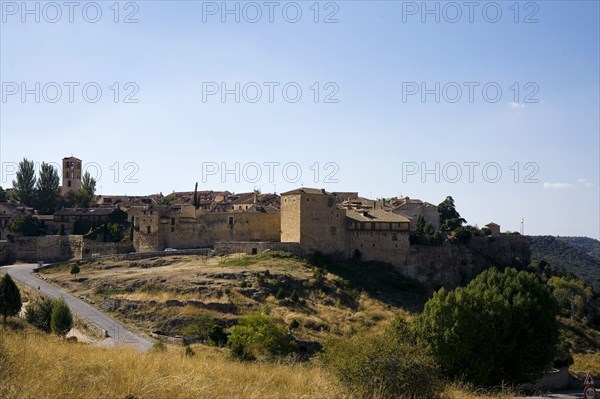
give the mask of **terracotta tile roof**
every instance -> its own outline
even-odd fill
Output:
[[[404,216],[392,213],[387,211],[381,210],[366,210],[363,212],[352,210],[348,210],[346,214],[347,217],[353,220],[361,222],[389,222],[404,223],[408,223],[411,221]]]
[[[65,208],[54,213],[55,216],[79,216],[86,215],[103,216],[107,216],[111,214],[115,211],[115,208]]]
[[[314,194],[335,195],[335,194],[325,191],[325,189],[307,188],[300,188],[298,189],[293,190],[283,193],[281,193],[282,196],[285,195],[309,194]]]

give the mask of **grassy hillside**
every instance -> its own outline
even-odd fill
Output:
[[[348,397],[329,374],[322,368],[317,360],[306,363],[284,362],[274,363],[241,362],[230,360],[223,350],[197,345],[192,346],[197,354],[191,357],[185,355],[182,347],[170,347],[165,350],[146,353],[125,349],[103,349],[80,343],[69,342],[26,329],[19,331],[3,331],[0,335],[0,397],[7,399],[44,399],[48,398],[95,399],[107,398],[116,399],[273,399],[277,398],[330,399],[344,399]],[[488,398],[507,399],[514,397],[508,394],[487,395],[481,390],[475,391],[465,386],[449,384],[444,389],[442,399],[484,399]]]
[[[214,258],[173,256],[133,262],[125,261],[108,263],[92,262],[80,265],[81,272],[75,280],[70,273],[70,265],[43,270],[44,277],[127,323],[145,332],[160,331],[171,336],[185,335],[186,328],[200,315],[213,317],[224,329],[234,325],[239,317],[258,311],[269,313],[272,317],[288,325],[294,325],[294,335],[300,340],[319,343],[329,334],[341,335],[353,333],[361,329],[377,329],[381,323],[392,318],[398,310],[405,313],[420,311],[429,294],[425,287],[396,273],[390,266],[376,263],[342,262],[311,262],[293,255],[276,251],[255,256],[234,255]]]
[[[554,268],[561,268],[574,274],[581,279],[592,285],[600,285],[600,257],[598,254],[600,242],[589,238],[573,237],[533,236],[527,236],[532,253],[532,259],[539,261],[545,260]]]

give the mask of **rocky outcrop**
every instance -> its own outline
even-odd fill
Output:
[[[396,269],[402,274],[428,284],[450,288],[465,284],[486,268],[495,266],[501,268],[508,266],[516,266],[529,263],[531,254],[526,237],[518,236],[503,236],[499,237],[473,237],[467,244],[451,244],[447,242],[440,246],[424,246],[414,245],[410,247],[405,263],[401,265],[396,265]]]

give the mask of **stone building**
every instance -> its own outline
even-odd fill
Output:
[[[440,228],[440,215],[436,206],[418,199],[412,199],[408,197],[403,197],[394,201],[394,207],[391,212],[407,217],[410,221],[410,229],[415,229],[419,216],[423,217],[428,222],[438,231]]]
[[[497,224],[493,222],[487,223],[484,227],[488,228],[491,232],[491,235],[494,236],[500,236],[500,225]]]
[[[55,226],[58,230],[60,235],[68,235],[75,234],[79,235],[87,233],[90,229],[111,221],[111,217],[116,213],[121,211],[116,208],[65,208],[56,212],[55,212],[53,217]]]
[[[15,204],[6,202],[8,203],[0,203],[0,240],[5,240],[10,232],[9,233],[8,227],[17,216],[22,215],[33,215],[34,211],[33,209],[21,204]]]
[[[74,156],[63,158],[62,165],[62,179],[61,194],[64,195],[71,191],[75,191],[81,188],[82,170],[82,161]]]
[[[380,209],[347,209],[337,206],[337,196],[324,190],[302,188],[281,194],[281,242],[297,243],[305,255],[318,251],[348,258],[359,254],[365,260],[375,260],[396,263],[405,257],[409,246],[409,218]]]
[[[279,241],[280,233],[280,214],[278,210],[270,207],[254,206],[246,210],[242,210],[223,212],[208,212],[190,205],[176,206],[158,206],[136,209],[133,216],[134,234],[134,247],[138,252],[161,251],[167,248],[174,248],[181,249],[211,247],[218,241]]]

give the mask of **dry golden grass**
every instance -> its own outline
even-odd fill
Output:
[[[574,364],[570,367],[570,371],[580,377],[584,377],[589,371],[595,376],[600,376],[600,352],[594,352],[596,353],[576,354],[573,355],[574,360]]]
[[[492,398],[499,399],[513,399],[518,397],[509,390],[500,389],[499,392],[490,391],[482,389],[474,390],[469,386],[461,384],[451,384],[445,387],[443,395],[444,399],[488,399]]]
[[[284,364],[280,363],[255,363],[230,360],[221,350],[195,345],[196,356],[186,357],[182,347],[170,347],[167,351],[143,353],[130,349],[105,349],[79,343],[72,343],[27,329],[17,333],[4,330],[0,331],[0,397],[4,399],[47,399],[77,398],[94,399],[106,398],[115,399],[170,399],[181,398],[208,399],[231,398],[258,399],[281,398],[350,399],[317,362]],[[491,393],[474,391],[466,385],[452,384],[447,386],[441,394],[443,399],[508,399],[516,397],[507,393]]]
[[[0,397],[8,399],[79,398],[138,398],[168,399],[179,398],[340,398],[344,397],[322,369],[314,364],[284,364],[244,363],[228,360],[224,354],[209,348],[196,347],[197,356],[186,358],[182,348],[172,348],[164,352],[141,353],[130,349],[103,349],[75,343],[70,343],[51,337],[34,333],[7,333],[3,331],[0,341],[0,363],[2,367],[0,374]]]

